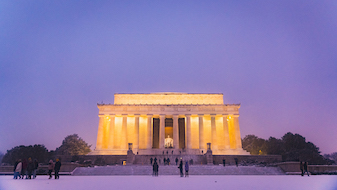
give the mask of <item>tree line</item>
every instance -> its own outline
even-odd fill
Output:
[[[306,161],[312,164],[324,165],[327,164],[333,164],[336,162],[333,160],[328,158],[321,155],[318,147],[311,142],[306,142],[305,138],[298,134],[293,134],[289,132],[283,136],[279,139],[272,137],[266,140],[258,137],[254,135],[247,135],[242,139],[242,143],[243,149],[249,152],[253,155],[282,155],[282,161]]]
[[[84,155],[90,152],[91,145],[89,145],[81,138],[77,134],[73,134],[66,137],[63,141],[60,147],[58,147],[54,152],[53,150],[49,151],[44,145],[40,144],[25,146],[23,145],[17,146],[7,151],[5,155],[3,155],[1,162],[13,165],[17,159],[27,159],[29,158],[36,159],[41,163],[48,163],[48,161],[58,155],[68,155],[72,156],[77,155]]]

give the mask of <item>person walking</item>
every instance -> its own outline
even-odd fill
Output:
[[[170,165],[170,160],[171,159],[167,158],[167,165]]]
[[[158,176],[159,166],[157,162],[154,162],[153,166],[153,170],[154,176]]]
[[[236,166],[237,168],[238,166],[238,158],[234,158]]]
[[[28,160],[27,171],[28,179],[31,179],[31,175],[32,175],[34,169],[34,165],[32,160],[30,157]]]
[[[305,175],[304,174],[304,166],[302,160],[300,163],[301,176]]]
[[[189,170],[189,165],[187,161],[185,163],[185,177],[188,177],[189,176],[189,172],[188,174]]]
[[[36,175],[38,167],[38,163],[37,159],[34,159],[34,164],[33,162],[34,166],[33,175],[33,179],[37,178],[36,177]]]
[[[55,174],[55,179],[59,179],[59,173],[61,165],[61,163],[59,159],[56,159],[55,168],[54,166]]]
[[[151,156],[150,161],[151,166],[153,162],[153,158]]]
[[[183,162],[181,159],[178,169],[179,167],[180,173],[180,177],[181,177],[185,176],[183,174]]]
[[[22,169],[22,163],[20,158],[18,161],[18,163],[15,168],[14,173],[14,179],[17,179],[19,177],[20,180],[21,178],[21,177],[20,173]]]
[[[16,176],[16,175],[15,171],[18,164],[19,163],[17,159],[14,164],[13,172],[14,174],[13,179],[17,179]]]
[[[26,180],[27,178],[27,167],[28,163],[27,163],[26,159],[23,159],[22,164],[22,168],[21,172],[22,178],[20,179],[24,179],[25,174],[26,176]]]
[[[305,162],[304,165],[304,175],[306,172],[309,177],[308,166],[308,162]]]
[[[48,164],[48,171],[49,179],[53,178],[52,177],[52,172],[54,168],[54,164],[52,160],[50,160]]]
[[[176,156],[175,162],[177,166],[178,163],[178,158]]]

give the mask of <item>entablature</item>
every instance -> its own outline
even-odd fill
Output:
[[[98,104],[99,112],[100,116],[102,114],[106,115],[113,114],[118,114],[116,115],[123,114],[153,114],[157,115],[162,114],[168,115],[179,114],[190,114],[194,115],[201,114],[212,114],[233,115],[237,115],[239,112],[240,104],[234,104],[212,105],[128,105],[102,104]]]

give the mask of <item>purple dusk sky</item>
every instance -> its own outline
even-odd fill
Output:
[[[4,153],[15,146],[22,145],[44,144],[49,150],[53,150],[61,145],[63,139],[68,135],[76,133],[95,148],[98,124],[97,102],[112,103],[114,93],[184,92],[189,93],[224,93],[224,103],[241,103],[239,118],[242,138],[249,133],[266,139],[272,136],[280,139],[287,132],[298,133],[319,147],[322,153],[337,152],[337,5],[336,1],[313,1],[309,0],[297,1],[169,1],[51,1],[39,0],[31,1],[1,0],[0,5],[0,151]]]

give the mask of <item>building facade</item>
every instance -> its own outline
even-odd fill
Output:
[[[200,155],[206,153],[208,148],[212,150],[213,155],[247,155],[248,153],[242,149],[239,121],[239,112],[240,104],[223,104],[223,94],[198,94],[176,93],[152,93],[148,94],[114,94],[114,104],[98,104],[99,114],[99,121],[96,148],[89,154],[96,155],[126,155],[128,149],[132,149],[133,152],[138,155],[159,155],[165,152],[169,152],[173,154],[183,154]],[[210,142],[210,148],[206,145]]]

